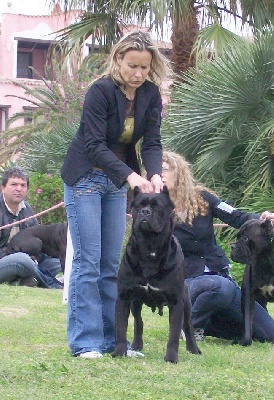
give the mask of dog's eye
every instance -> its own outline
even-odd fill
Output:
[[[242,236],[243,241],[248,242],[249,240],[249,238],[245,235]]]
[[[149,202],[149,201],[148,197],[146,197],[142,199],[141,203],[141,207],[145,207],[148,206]]]
[[[156,200],[151,200],[150,205],[152,208],[157,208],[158,206],[158,204]]]

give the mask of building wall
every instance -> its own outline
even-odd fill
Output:
[[[20,52],[30,52],[30,42],[37,42],[41,43],[56,40],[56,32],[69,25],[74,22],[78,15],[77,12],[71,13],[65,17],[61,10],[56,8],[51,15],[33,16],[18,14],[12,11],[3,12],[0,36],[0,134],[4,129],[6,117],[10,117],[16,113],[23,112],[26,107],[32,107],[33,104],[15,96],[26,97],[24,90],[15,84],[18,82],[32,88],[45,84],[38,78],[34,71],[32,79],[22,78],[17,78],[17,59],[19,38],[24,45],[20,47]],[[47,49],[39,48],[33,50],[33,68],[43,75],[47,57]],[[15,127],[24,124],[23,120],[12,123],[11,127]],[[168,97],[164,94],[163,99],[164,103],[168,102]],[[161,48],[168,45],[162,42],[158,44]],[[86,46],[83,50],[87,56],[88,47]],[[136,29],[136,26],[130,26],[128,30]]]
[[[30,16],[21,14],[17,14],[13,12],[5,12],[2,17],[0,40],[0,111],[1,115],[0,126],[0,131],[2,131],[3,123],[3,110],[6,109],[9,117],[14,114],[23,111],[25,106],[33,106],[30,102],[14,97],[7,96],[24,96],[24,90],[16,85],[16,81],[31,87],[36,86],[43,85],[42,81],[34,78],[37,78],[34,73],[33,79],[17,78],[17,58],[18,42],[17,37],[27,41],[31,40],[44,41],[55,40],[56,36],[55,32],[72,23],[76,16],[75,13],[65,18],[63,13],[58,13],[50,15],[38,16]],[[32,58],[35,60],[33,67],[43,75],[47,54],[46,50],[40,49],[34,49],[33,54],[39,56]],[[24,123],[23,119],[22,122],[18,121],[12,125],[13,127]],[[19,51],[27,51],[24,48]],[[11,82],[12,79],[15,83]]]

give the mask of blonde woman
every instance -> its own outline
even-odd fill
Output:
[[[247,213],[239,210],[218,198],[213,192],[198,182],[194,177],[191,170],[191,165],[181,156],[173,152],[163,152],[162,177],[163,183],[168,187],[171,197],[175,204],[175,228],[174,233],[180,243],[184,253],[186,266],[186,281],[189,288],[192,305],[192,322],[197,340],[203,340],[205,335],[231,339],[238,339],[242,336],[244,325],[241,309],[241,290],[233,281],[229,272],[230,262],[222,248],[217,244],[214,231],[213,219],[217,218],[233,227],[238,228],[251,216],[255,218],[269,218],[274,219],[274,214],[266,211],[260,215]],[[262,306],[256,303],[254,313],[253,339],[274,342],[274,321]]]
[[[115,315],[115,303],[117,295],[116,279],[126,224],[127,184],[133,189],[136,185],[144,192],[161,192],[163,185],[161,178],[162,150],[160,132],[162,105],[160,88],[169,70],[167,61],[161,54],[148,33],[136,30],[123,37],[112,49],[106,73],[92,84],[85,97],[80,125],[66,155],[61,173],[64,183],[64,197],[68,221],[74,252],[68,297],[68,343],[73,355],[85,358],[98,358],[114,349],[115,333],[114,327]],[[135,145],[142,137],[141,158],[147,173],[147,179],[141,176],[136,153]],[[128,356],[137,355],[129,349]]]

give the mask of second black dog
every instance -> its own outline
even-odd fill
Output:
[[[252,344],[252,328],[253,322],[254,302],[257,301],[267,310],[267,302],[274,302],[274,230],[270,219],[265,220],[253,219],[244,223],[237,233],[237,241],[231,245],[231,257],[233,261],[246,264],[242,284],[242,296],[241,303],[245,327],[245,331],[240,343],[245,346]]]
[[[116,345],[112,356],[122,356],[127,354],[127,328],[130,309],[134,318],[134,336],[132,344],[132,348],[136,350],[143,350],[143,322],[141,314],[143,304],[151,307],[152,311],[159,310],[159,314],[163,315],[163,306],[169,306],[169,337],[165,357],[166,362],[177,363],[179,342],[182,325],[186,336],[186,347],[189,352],[196,354],[201,354],[195,340],[192,326],[190,322],[191,314],[191,305],[187,287],[184,283],[183,254],[180,245],[172,234],[173,226],[172,212],[174,207],[166,187],[160,194],[144,194],[136,187],[134,191],[134,197],[132,207],[132,215],[133,219],[132,230],[118,274],[118,298],[116,304]]]
[[[37,256],[42,253],[44,253],[52,257],[61,259],[60,260],[63,273],[65,269],[66,246],[67,240],[67,223],[56,223],[58,224],[36,225],[23,229],[13,236],[8,245],[6,251],[7,254],[22,252],[29,254],[31,256]]]

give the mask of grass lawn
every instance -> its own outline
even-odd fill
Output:
[[[175,365],[167,364],[163,361],[167,337],[168,321],[167,308],[162,318],[145,307],[143,313],[145,325],[144,339],[145,343],[145,358],[125,358],[113,359],[108,355],[101,359],[89,360],[71,356],[66,343],[66,305],[62,304],[62,291],[22,287],[14,287],[1,284],[0,289],[0,352],[1,356],[0,369],[0,399],[37,400],[58,399],[129,400],[134,399],[155,400],[167,399],[228,400],[249,399],[272,400],[274,396],[274,345],[267,343],[254,343],[249,347],[244,348],[223,340],[208,337],[200,345],[203,354],[199,356],[186,353],[184,341],[180,343],[179,363]],[[269,307],[270,313],[274,316],[274,304]],[[130,323],[129,340],[131,337],[132,322]]]

